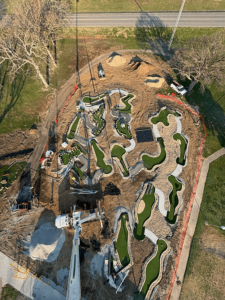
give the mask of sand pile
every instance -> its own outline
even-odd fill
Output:
[[[145,203],[142,199],[139,204],[137,213],[140,214],[144,211],[145,207]]]
[[[115,54],[117,55],[112,56],[111,55],[107,61],[108,64],[113,67],[117,67],[121,66],[126,63],[126,58],[119,54]]]
[[[150,72],[156,68],[152,65],[148,63],[143,61],[144,62],[138,62],[133,66],[134,70],[136,70],[137,71],[139,75],[143,75],[146,76]]]
[[[147,76],[147,80],[144,83],[150,87],[160,88],[164,82],[165,80],[165,79],[159,76],[153,75],[151,76]]]
[[[58,256],[63,245],[65,240],[65,236],[64,229],[59,229],[49,223],[46,223],[41,226],[33,233],[29,247],[28,251],[29,253],[28,254],[32,259],[50,262],[55,261]]]

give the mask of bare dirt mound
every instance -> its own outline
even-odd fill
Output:
[[[165,81],[165,79],[161,77],[155,76],[147,76],[147,80],[144,83],[150,87],[160,88]]]
[[[126,58],[121,55],[117,53],[112,53],[107,61],[108,65],[114,67],[118,67],[124,65],[126,62]]]
[[[128,65],[127,71],[133,71],[137,73],[137,74],[141,76],[145,76],[149,75],[149,73],[156,69],[155,68],[152,64],[136,55],[136,56],[131,59]]]

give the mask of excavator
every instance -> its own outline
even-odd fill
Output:
[[[75,205],[73,211],[69,214],[61,215],[56,218],[55,222],[55,226],[58,228],[70,227],[74,227],[75,232],[74,230],[73,246],[71,256],[70,269],[68,281],[66,300],[81,300],[81,292],[80,271],[79,248],[80,243],[80,239],[79,237],[81,233],[82,229],[82,228],[81,224],[89,221],[94,218],[96,218],[96,214],[94,213],[90,214],[87,218],[81,219],[81,211],[76,212],[75,210],[76,206]]]

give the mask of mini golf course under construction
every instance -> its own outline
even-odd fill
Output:
[[[201,131],[198,124],[197,115],[191,114],[193,110],[176,99],[157,95],[158,87],[166,87],[163,70],[170,73],[170,68],[166,62],[158,61],[143,54],[139,57],[127,54],[123,56],[114,53],[110,60],[103,60],[102,65],[105,72],[104,80],[98,79],[97,66],[93,65],[93,82],[90,81],[90,73],[81,71],[82,94],[77,92],[71,98],[57,119],[57,151],[50,164],[41,170],[41,176],[34,185],[34,194],[38,194],[38,203],[54,213],[54,218],[63,213],[70,213],[70,205],[76,205],[76,210],[86,214],[89,208],[97,215],[92,222],[82,224],[81,246],[86,243],[91,247],[86,250],[90,254],[84,257],[84,263],[79,266],[82,282],[82,297],[89,300],[121,299],[166,299],[171,280],[174,278],[174,270],[185,220],[196,175],[198,160],[198,150],[201,144]],[[55,267],[60,265],[61,269],[69,268],[68,256],[70,252],[71,236],[69,230],[65,235],[65,243],[54,266],[54,272],[59,270]],[[52,276],[43,263],[44,276]],[[160,80],[154,80],[150,78],[160,78]]]

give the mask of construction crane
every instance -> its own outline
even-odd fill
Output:
[[[81,219],[81,211],[77,212],[75,212],[76,205],[74,208],[71,214],[67,214],[58,216],[55,221],[55,226],[58,228],[70,227],[73,226],[75,231],[74,234],[73,242],[73,246],[71,256],[70,269],[68,281],[66,300],[81,300],[81,289],[80,274],[80,270],[79,249],[80,241],[79,237],[82,230],[82,228],[81,224],[91,220],[92,219],[96,217],[95,213],[90,214],[87,218]]]

